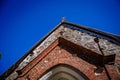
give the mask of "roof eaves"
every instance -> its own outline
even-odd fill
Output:
[[[29,50],[22,56],[24,57],[22,57],[13,65],[5,72],[0,76],[0,80],[2,77],[6,77],[10,75],[19,65],[33,50],[39,45],[52,33],[61,26],[61,25],[66,24],[70,25],[75,26],[82,29],[93,32],[97,34],[99,34],[113,39],[119,43],[120,46],[120,36],[118,36],[104,32],[94,29],[87,27],[79,25],[74,24],[69,22],[64,22],[66,21],[62,22],[61,22],[54,28],[45,36],[39,41]]]
[[[105,32],[95,29],[84,26],[79,25],[71,23],[72,22],[64,22],[61,24],[66,24],[70,25],[83,29],[94,33],[97,34],[104,36],[116,41],[115,44],[116,42],[119,46],[120,44],[120,36],[109,33]]]

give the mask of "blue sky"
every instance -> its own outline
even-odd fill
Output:
[[[5,71],[13,64],[22,56],[38,41],[44,36],[59,23],[60,23],[61,19],[63,16],[66,17],[67,21],[75,23],[80,24],[94,28],[100,30],[118,35],[120,35],[120,1],[118,0],[0,0],[0,52],[2,53],[2,57],[0,60],[0,74],[1,74]]]

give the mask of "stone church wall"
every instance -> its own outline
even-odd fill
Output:
[[[21,63],[18,67],[6,80],[10,80],[11,79],[13,80],[13,78],[17,77],[18,73],[17,75],[16,71],[22,69],[24,67],[31,61],[35,58],[43,51],[53,42],[57,39],[57,38],[62,37],[74,43],[84,47],[93,51],[99,54],[102,54],[100,50],[99,49],[98,45],[94,40],[97,36],[99,40],[99,44],[104,54],[107,55],[116,54],[116,58],[115,62],[116,68],[118,71],[119,73],[120,71],[120,46],[109,41],[110,39],[107,38],[101,35],[97,34],[94,33],[83,29],[81,29],[77,27],[69,25],[62,25],[58,28],[45,39],[38,47],[33,50],[33,54],[31,55],[29,54]]]

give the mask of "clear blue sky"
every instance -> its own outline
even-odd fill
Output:
[[[120,35],[120,0],[0,0],[0,51],[2,54],[2,59],[0,59],[0,74],[1,74],[5,71],[13,64],[22,56],[23,56],[25,52],[26,52],[38,41],[44,36],[61,21],[61,17],[65,16],[67,20],[67,21],[92,27],[93,28],[107,32],[109,32],[115,34]]]

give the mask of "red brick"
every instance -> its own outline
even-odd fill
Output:
[[[44,50],[44,52],[40,54],[42,55],[38,57],[29,64],[35,64],[35,65],[28,69],[26,68],[30,66],[31,65],[27,65],[23,70],[24,74],[26,75],[23,75],[25,76],[18,78],[22,80],[24,78],[28,75],[30,75],[30,78],[33,80],[34,80],[43,75],[44,73],[45,75],[45,72],[56,65],[60,64],[64,64],[69,65],[77,69],[87,76],[90,80],[107,80],[108,78],[107,79],[106,74],[105,72],[101,73],[101,75],[96,76],[94,73],[94,71],[96,67],[96,66],[93,65],[89,63],[77,56],[72,56],[72,54],[66,50],[62,48],[61,48],[58,46],[57,46],[49,52],[47,54]],[[115,75],[116,75],[116,72],[111,72],[109,73],[113,75],[110,76]],[[106,67],[111,70],[113,69],[110,67]],[[34,63],[38,62],[37,63],[37,64]],[[117,79],[113,77],[115,79],[113,80]],[[36,77],[34,76],[37,75]],[[41,58],[43,59],[40,59]]]

